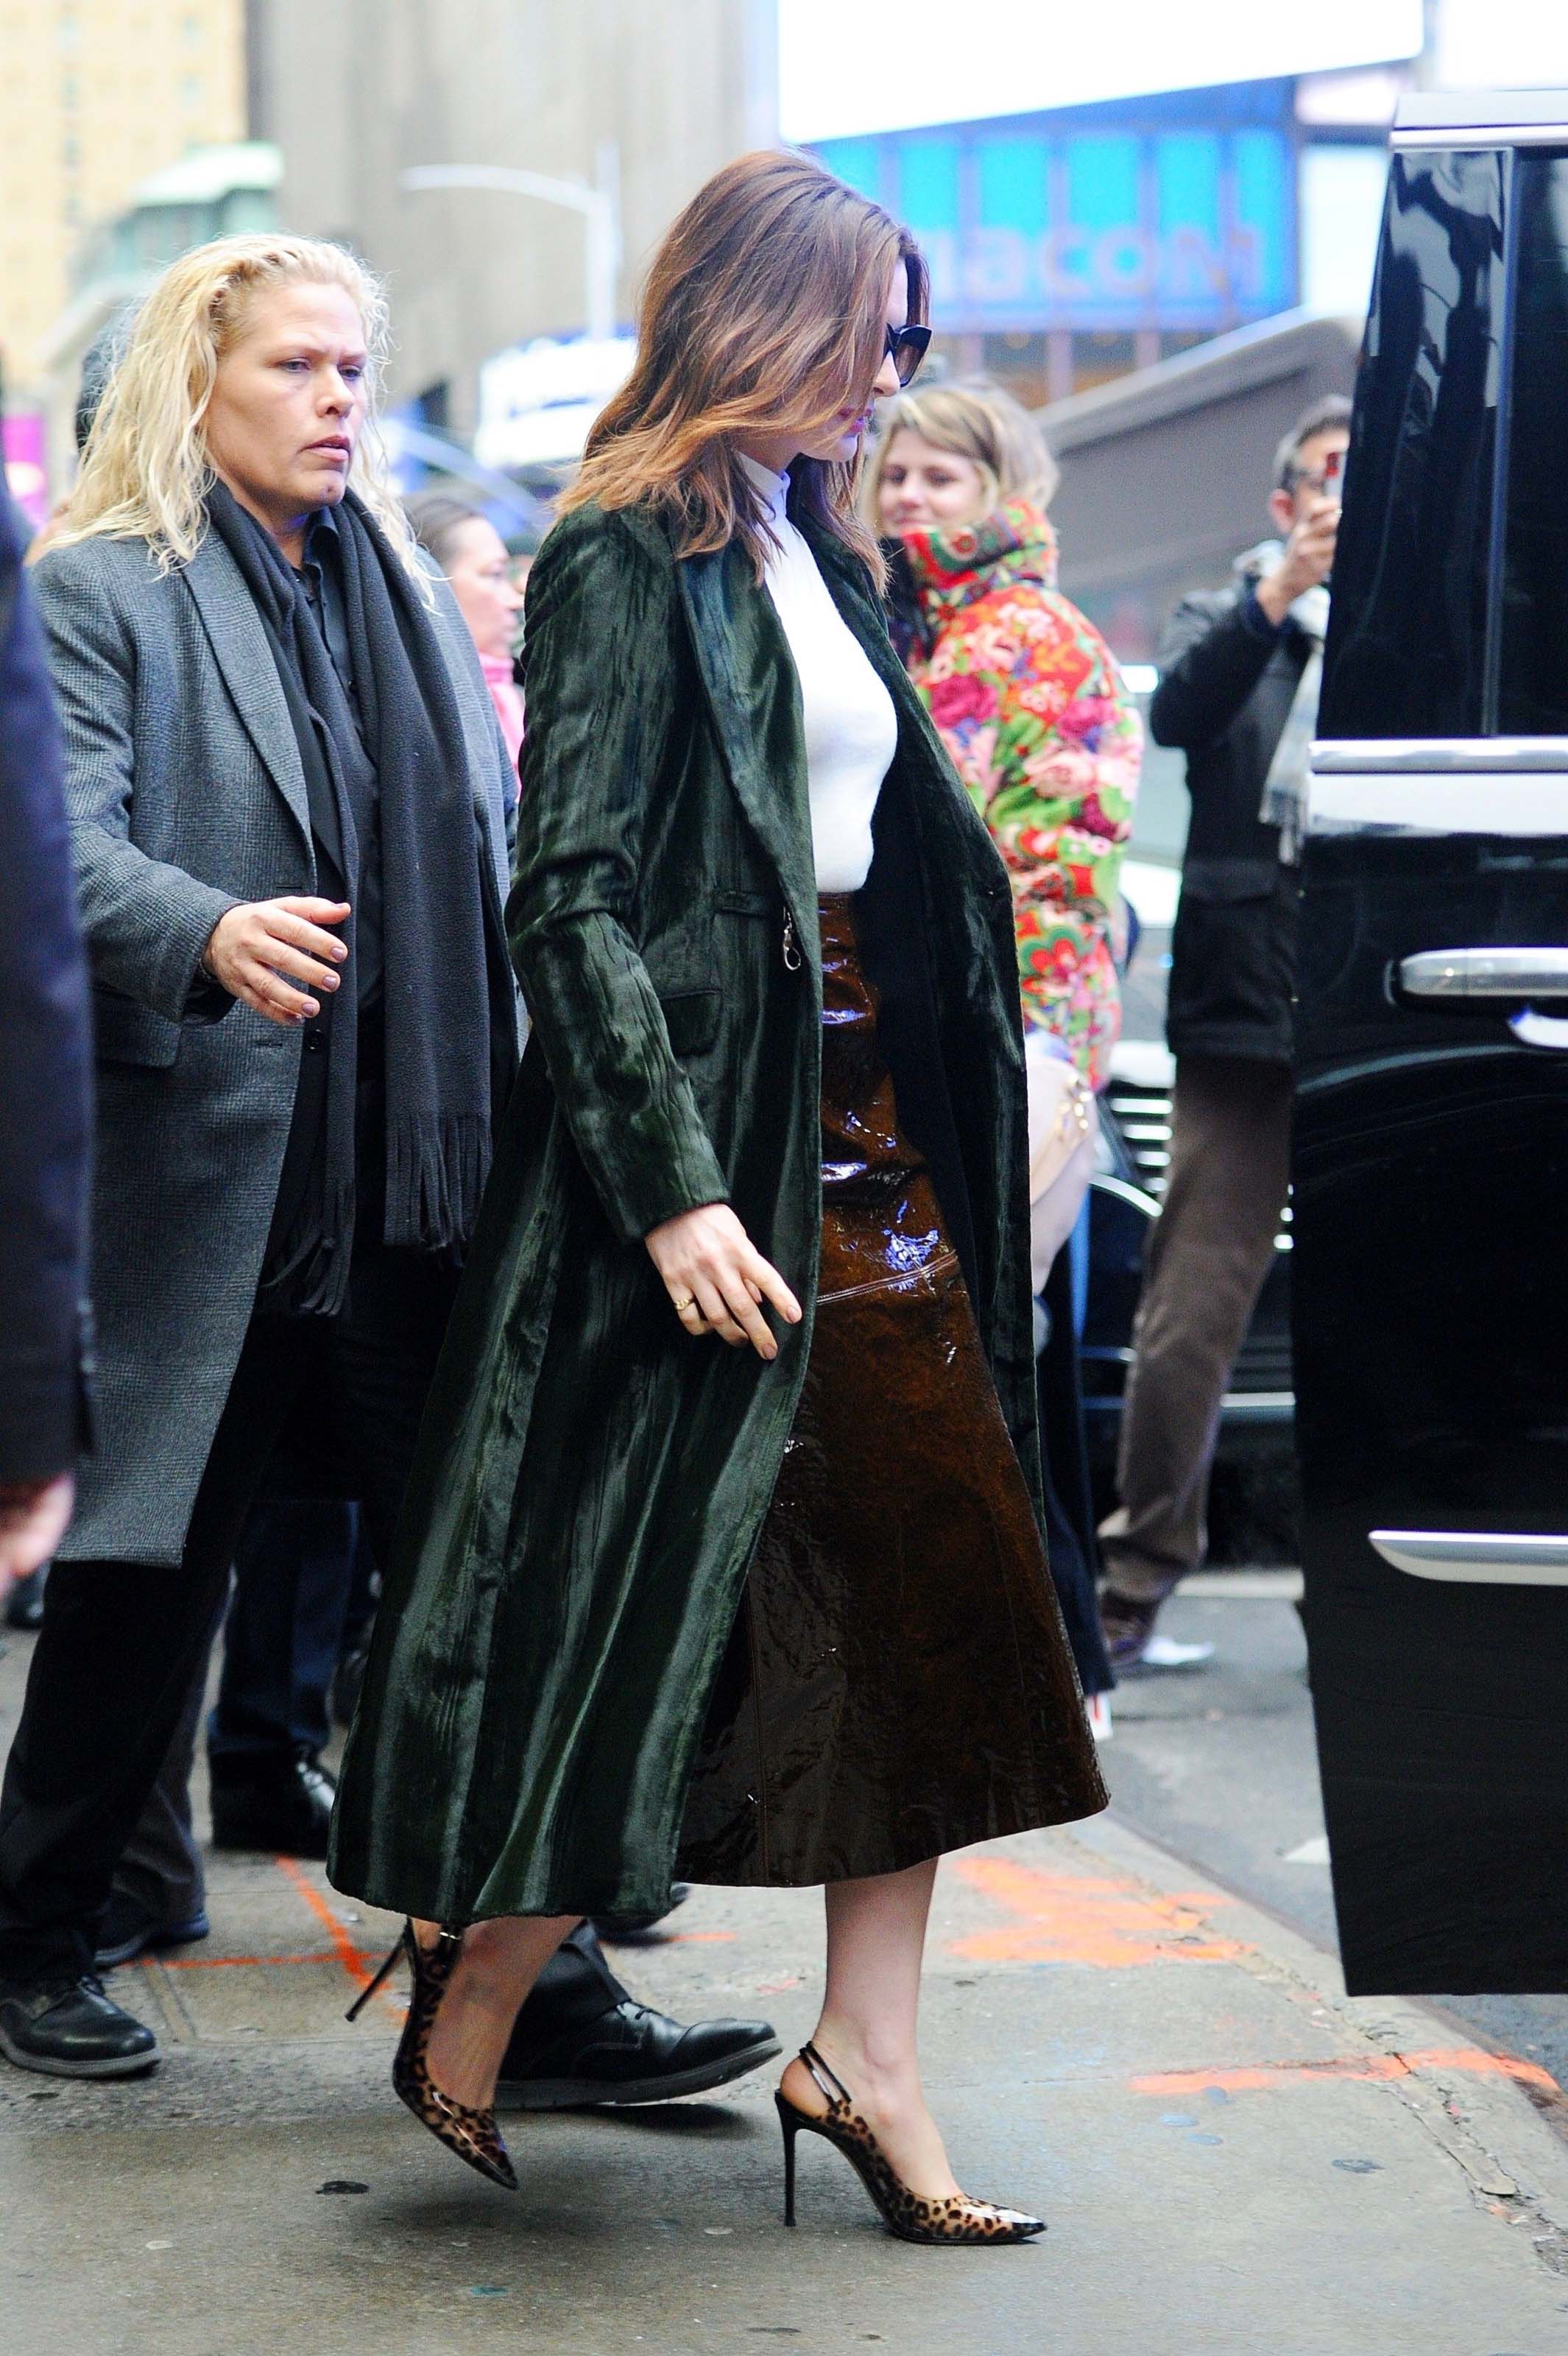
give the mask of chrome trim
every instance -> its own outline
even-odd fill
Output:
[[[1568,1537],[1523,1534],[1451,1533],[1424,1531],[1372,1530],[1368,1534],[1371,1546],[1389,1565],[1413,1577],[1446,1582],[1540,1586],[1568,1586]]]
[[[1287,1420],[1295,1414],[1295,1395],[1293,1390],[1248,1392],[1226,1391],[1221,1400],[1221,1420],[1232,1424],[1271,1423]]]
[[[1452,91],[1412,90],[1402,92],[1397,99],[1393,121],[1394,132],[1440,132],[1449,135],[1511,125],[1528,125],[1568,119],[1568,91],[1545,87]]]
[[[1498,772],[1568,771],[1568,736],[1520,738],[1318,740],[1311,746],[1310,766],[1314,775],[1492,774]]]
[[[1288,1422],[1294,1415],[1296,1403],[1294,1390],[1272,1391],[1226,1391],[1221,1399],[1221,1422],[1229,1426],[1263,1425]],[[1121,1416],[1125,1402],[1123,1394],[1086,1391],[1083,1401],[1085,1414],[1104,1417]],[[1089,1360],[1089,1365],[1131,1365],[1136,1354],[1128,1348],[1094,1350]]]
[[[1398,967],[1400,990],[1409,996],[1429,1000],[1525,1000],[1568,995],[1568,948],[1507,947],[1429,950],[1404,958]]]
[[[1522,1044],[1560,1052],[1568,1051],[1568,1020],[1539,1014],[1533,1007],[1526,1007],[1509,1018],[1509,1029]]]
[[[1488,125],[1423,126],[1407,129],[1395,128],[1391,134],[1391,146],[1397,152],[1441,150],[1455,153],[1477,153],[1520,146],[1568,145],[1568,121],[1521,123],[1511,122]]]
[[[1490,773],[1484,789],[1478,784],[1479,772],[1319,772],[1309,780],[1306,832],[1314,837],[1360,835],[1568,838],[1568,762],[1553,773]]]
[[[1096,1172],[1091,1179],[1091,1189],[1112,1194],[1143,1212],[1151,1219],[1159,1215],[1159,1201],[1147,1190],[1111,1173]]]

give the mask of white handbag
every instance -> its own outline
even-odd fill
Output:
[[[1047,1031],[1037,1029],[1026,1033],[1025,1047],[1028,1085],[1032,1287],[1037,1297],[1043,1288],[1054,1259],[1076,1225],[1093,1173],[1097,1119],[1092,1091],[1060,1042]]]

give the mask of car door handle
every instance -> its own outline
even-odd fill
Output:
[[[1539,997],[1568,997],[1568,948],[1539,947],[1506,947],[1429,950],[1403,958],[1397,970],[1401,993],[1412,998],[1448,1001],[1478,1000],[1524,1001]]]
[[[1490,1533],[1459,1533],[1381,1529],[1369,1532],[1370,1543],[1389,1565],[1412,1576],[1438,1581],[1540,1586],[1568,1586],[1568,1536]]]

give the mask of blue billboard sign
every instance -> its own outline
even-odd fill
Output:
[[[919,238],[931,267],[936,323],[947,332],[1193,330],[1208,334],[1290,307],[1297,299],[1295,142],[1284,107],[1272,121],[1226,119],[1222,93],[1206,93],[1213,111],[1210,120],[1172,120],[1168,106],[1110,108],[1085,112],[823,142],[815,150],[833,171],[886,204]]]

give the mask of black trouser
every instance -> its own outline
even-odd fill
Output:
[[[372,1548],[387,1560],[419,1423],[457,1280],[453,1270],[416,1254],[366,1244],[356,1250],[346,1308],[332,1319],[256,1318],[249,1330],[196,1500],[182,1562],[176,1569],[106,1562],[58,1564],[52,1571],[24,1706],[0,1793],[0,1984],[19,1984],[90,1970],[95,1931],[116,1870],[180,1724],[251,1504],[285,1428],[361,1502]]]
[[[357,1508],[335,1498],[261,1498],[251,1509],[235,1558],[233,1591],[212,1630],[221,1640],[222,1665],[216,1707],[208,1720],[208,1748],[215,1779],[242,1782],[261,1769],[321,1752],[330,1738],[330,1691],[357,1569]],[[205,1906],[205,1869],[193,1827],[189,1789],[209,1665],[204,1652],[193,1674],[187,1703],[152,1792],[119,1862],[113,1888],[156,1923],[172,1926],[193,1919]]]
[[[330,1694],[350,1598],[358,1517],[353,1505],[332,1498],[310,1497],[259,1502],[250,1515],[235,1557],[235,1581],[223,1633],[223,1658],[217,1698],[206,1730],[213,1773],[242,1781],[250,1772],[324,1750],[331,1736]]]

